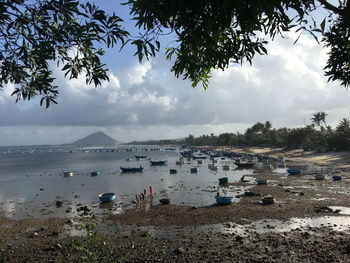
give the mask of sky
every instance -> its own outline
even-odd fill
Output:
[[[59,69],[54,69],[56,84],[61,88],[57,106],[53,105],[48,109],[39,106],[39,101],[22,102],[15,103],[15,98],[11,96],[14,85],[7,85],[0,93],[0,146],[22,145],[57,144],[73,142],[94,132],[102,131],[117,140],[124,142],[148,140],[184,138],[191,134],[195,136],[212,133],[216,135],[226,132],[243,132],[255,123],[268,121],[272,123],[273,128],[288,127],[301,127],[310,123],[313,114],[322,110],[327,113],[327,121],[334,128],[342,118],[350,118],[350,93],[336,82],[328,83],[322,70],[327,60],[327,51],[313,39],[303,34],[294,46],[293,43],[297,37],[297,33],[289,33],[284,39],[277,38],[267,46],[268,56],[255,56],[252,65],[246,64],[240,65],[232,64],[224,71],[218,70],[212,72],[213,76],[210,80],[209,88],[205,91],[200,85],[192,89],[190,81],[176,78],[170,70],[172,63],[165,59],[164,48],[167,43],[162,43],[162,50],[156,57],[142,63],[134,55],[135,49],[130,46],[120,52],[118,47],[108,51],[104,61],[109,69],[110,82],[104,82],[100,87],[86,86],[84,78],[68,80]],[[117,1],[102,0],[97,3],[110,12],[114,11],[125,20],[125,25],[128,30],[133,30],[133,22],[129,20],[127,7],[121,7]]]

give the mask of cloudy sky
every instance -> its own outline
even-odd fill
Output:
[[[0,146],[13,145],[53,144],[68,143],[88,135],[93,132],[102,131],[116,139],[125,142],[137,140],[182,138],[192,134],[196,136],[213,133],[217,135],[224,132],[243,132],[248,127],[257,122],[271,121],[274,128],[285,127],[296,127],[311,123],[312,114],[322,110],[328,114],[327,119],[333,127],[343,118],[350,118],[350,93],[336,83],[328,83],[322,70],[327,59],[326,50],[315,41],[307,36],[302,36],[297,43],[293,45],[297,35],[291,32],[286,40],[279,38],[268,46],[269,56],[256,56],[252,65],[232,65],[225,71],[213,71],[209,89],[205,90],[200,86],[193,89],[189,81],[178,79],[170,72],[171,62],[165,60],[164,52],[159,53],[156,57],[141,65],[133,55],[134,49],[129,47],[120,53],[116,50],[109,50],[106,62],[110,70],[110,81],[97,88],[86,86],[84,79],[72,80],[65,79],[61,71],[55,69],[56,84],[61,88],[58,104],[47,109],[40,107],[38,101],[15,103],[15,97],[10,96],[14,86],[8,85],[0,93]],[[127,11],[124,6],[121,10],[122,17],[127,20]]]

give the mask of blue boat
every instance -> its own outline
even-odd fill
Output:
[[[100,174],[100,172],[98,171],[92,171],[91,174],[91,176],[99,176]]]
[[[141,166],[139,167],[120,167],[120,169],[121,169],[123,173],[128,173],[141,172],[143,171],[143,167]]]
[[[233,203],[233,198],[235,197],[231,196],[222,196],[218,195],[215,197],[217,204],[222,205],[227,205]]]
[[[192,173],[197,173],[199,169],[196,167],[195,168],[191,168],[190,171]]]
[[[332,177],[333,181],[338,181],[342,179],[342,177],[340,176],[334,176]]]
[[[219,183],[221,184],[228,183],[228,177],[221,177],[223,178],[219,178]]]
[[[103,202],[109,202],[114,201],[116,197],[115,193],[101,193],[99,196],[100,201]]]
[[[177,170],[175,169],[170,169],[170,174],[177,174]]]
[[[288,174],[291,175],[297,175],[302,173],[302,170],[298,169],[287,169]]]
[[[267,180],[257,179],[256,180],[257,184],[260,185],[267,185],[268,183],[268,181]]]

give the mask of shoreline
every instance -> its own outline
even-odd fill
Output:
[[[278,262],[321,262],[346,261],[350,253],[350,234],[343,230],[350,228],[350,215],[326,207],[347,207],[350,202],[350,171],[346,163],[350,160],[350,153],[334,153],[318,154],[296,151],[285,154],[287,162],[309,166],[310,172],[300,176],[286,176],[263,171],[258,171],[248,177],[253,178],[247,183],[238,182],[230,184],[246,189],[255,196],[243,196],[238,202],[228,206],[209,206],[199,207],[180,205],[157,205],[148,210],[128,209],[123,214],[111,215],[95,215],[89,211],[84,217],[43,219],[33,218],[15,220],[0,216],[0,233],[3,238],[0,242],[0,262],[58,262],[63,261],[86,262],[98,261],[137,262],[154,261],[177,262],[185,261],[198,262],[270,262],[274,260]],[[313,178],[314,171],[326,168],[329,173],[327,179],[318,181]],[[329,218],[328,223],[313,224],[311,220],[306,223],[296,223],[295,219],[303,219]],[[277,201],[271,205],[261,205],[260,198],[266,195],[273,195]],[[269,184],[260,186],[255,184],[255,178],[269,179]],[[283,222],[290,226],[296,224],[290,230],[278,232],[279,227]],[[248,149],[273,156],[272,150]],[[331,181],[331,175],[342,175],[342,181]],[[265,231],[260,231],[252,226],[258,222]],[[86,225],[91,223],[95,226],[87,231]],[[94,240],[87,233],[93,233]]]

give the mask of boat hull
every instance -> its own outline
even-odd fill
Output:
[[[221,205],[225,205],[232,204],[233,202],[233,196],[217,196],[215,197],[217,204]]]
[[[99,196],[99,198],[102,203],[106,202],[110,202],[115,200],[116,196],[114,193],[101,193]]]
[[[143,167],[136,167],[132,168],[120,167],[120,169],[121,169],[123,173],[130,173],[141,172],[143,171]]]

